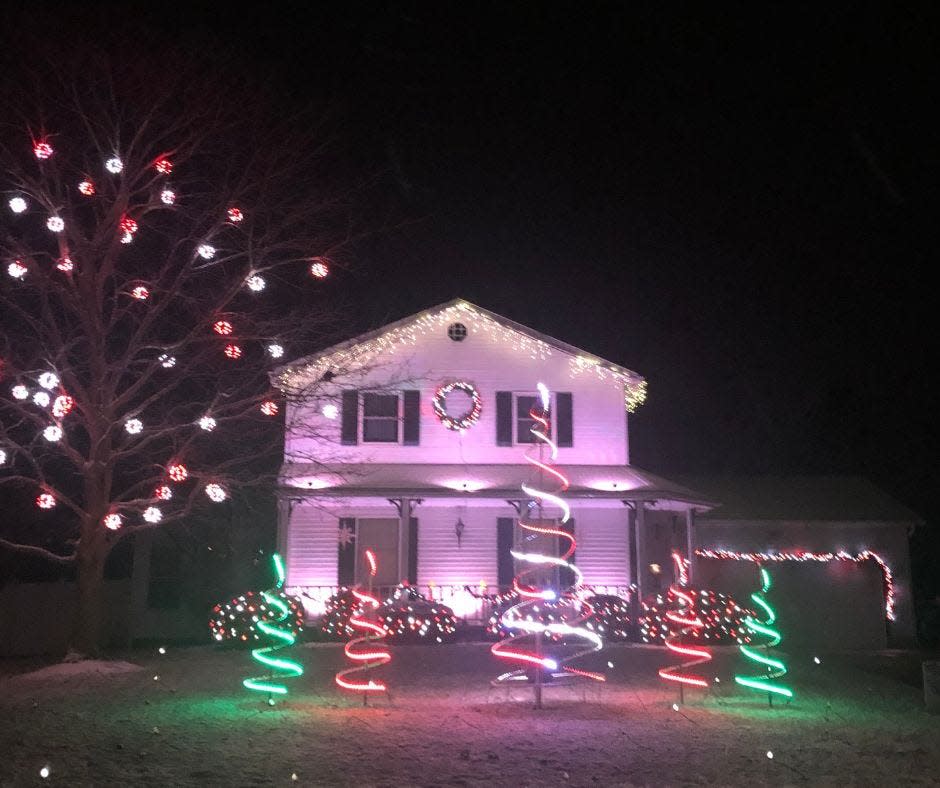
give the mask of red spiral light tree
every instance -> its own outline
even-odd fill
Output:
[[[348,676],[372,670],[391,661],[391,654],[382,644],[376,643],[385,639],[386,631],[379,621],[367,618],[367,608],[374,612],[380,605],[378,598],[372,594],[372,578],[376,575],[377,565],[374,553],[370,550],[366,550],[364,555],[369,564],[369,574],[368,591],[364,592],[358,587],[352,590],[359,603],[359,607],[349,620],[349,628],[365,633],[349,640],[344,649],[345,656],[357,664],[338,672],[335,676],[336,684],[341,688],[362,693],[364,706],[370,693],[387,692],[387,685],[382,681],[356,679],[352,680]]]
[[[677,683],[680,691],[680,702],[684,702],[684,688],[688,685],[708,690],[709,684],[705,678],[689,671],[690,668],[709,662],[712,658],[711,651],[701,646],[692,646],[687,644],[687,635],[702,629],[704,625],[696,609],[695,596],[688,590],[689,580],[688,571],[686,562],[678,552],[673,552],[672,557],[675,568],[675,579],[668,592],[668,601],[676,606],[666,614],[667,619],[678,628],[665,641],[666,648],[683,658],[693,658],[677,665],[659,669],[658,675],[664,680]]]
[[[576,677],[605,681],[604,675],[570,666],[574,660],[603,648],[603,641],[599,634],[582,625],[594,614],[593,607],[574,592],[582,581],[581,571],[570,561],[576,550],[575,536],[561,528],[570,518],[570,508],[561,495],[569,488],[568,478],[551,464],[557,458],[557,446],[550,437],[549,407],[550,395],[546,385],[538,383],[541,407],[533,406],[529,416],[536,422],[531,430],[537,444],[526,453],[526,460],[538,470],[538,486],[523,484],[522,489],[535,503],[537,517],[533,519],[520,512],[519,527],[531,537],[552,537],[565,547],[560,556],[521,550],[512,550],[514,560],[530,565],[515,576],[512,586],[520,601],[506,609],[501,616],[500,626],[510,634],[490,649],[494,655],[520,663],[520,667],[502,674],[495,679],[494,685],[506,685],[515,681],[531,682],[534,686],[536,708],[542,708],[542,683]],[[555,643],[572,637],[584,640],[588,643],[565,656],[551,656],[545,653],[546,642]],[[561,510],[559,521],[546,521],[544,513],[548,505]],[[554,571],[555,581],[547,581],[545,567],[560,571]],[[547,478],[555,481],[555,492],[545,491]],[[561,574],[574,578],[573,582],[562,583]]]

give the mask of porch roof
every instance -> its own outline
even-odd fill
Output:
[[[520,483],[535,479],[535,469],[527,464],[383,464],[363,463],[329,467],[315,464],[285,464],[281,469],[280,483],[287,490],[333,497],[377,496],[394,497],[451,497],[456,495],[477,498],[512,499],[523,498]],[[566,497],[582,499],[617,499],[664,503],[672,502],[699,509],[710,509],[718,504],[691,489],[632,466],[582,465],[567,465],[559,468],[571,482]]]

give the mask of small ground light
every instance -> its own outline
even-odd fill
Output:
[[[614,667],[614,663],[610,661],[608,661],[607,664],[608,668],[612,668]]]
[[[766,753],[766,757],[769,759],[773,759],[774,757],[773,751],[769,750]]]
[[[298,776],[296,773],[292,773],[291,778],[292,781],[296,781],[298,780]]]
[[[677,703],[673,703],[672,706],[672,710],[675,711],[679,711],[679,706]]]
[[[51,769],[48,765],[44,765],[39,772],[41,778],[45,779],[49,777],[51,773]]]
[[[813,659],[815,664],[821,664],[821,661],[818,656],[814,656],[814,658]]]
[[[160,646],[158,650],[158,653],[162,655],[167,653],[165,647]]]
[[[716,683],[720,683],[720,678],[717,676],[714,677],[714,682]]]

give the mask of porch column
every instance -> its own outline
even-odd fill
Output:
[[[696,558],[695,553],[695,510],[691,506],[686,512],[686,530],[687,552],[689,581],[691,585],[694,579]]]
[[[287,552],[290,515],[293,504],[293,500],[286,497],[279,497],[277,503],[277,552],[281,555],[283,560],[287,563]]]
[[[637,597],[641,604],[644,597],[644,583],[647,566],[645,548],[646,536],[645,532],[646,528],[645,519],[645,503],[638,500],[635,504],[635,549],[637,570],[637,574],[634,581],[637,587]]]
[[[400,498],[399,515],[398,552],[398,576],[399,582],[408,578],[409,533],[412,506],[412,502],[410,498]]]

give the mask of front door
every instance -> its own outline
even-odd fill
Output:
[[[395,518],[366,518],[357,520],[355,580],[357,584],[366,587],[369,583],[369,565],[364,553],[370,548],[376,557],[377,573],[372,580],[373,586],[396,586],[399,581],[399,520]]]

